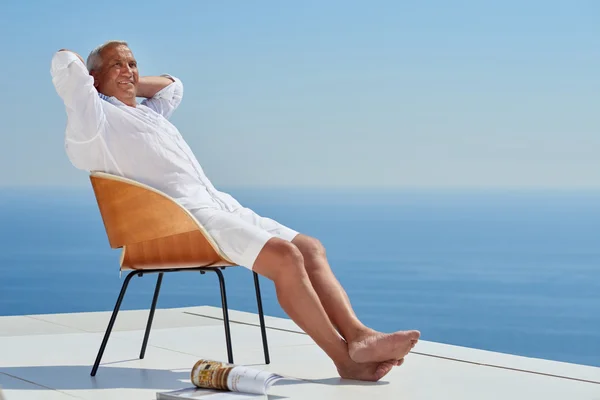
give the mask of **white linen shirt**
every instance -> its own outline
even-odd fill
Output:
[[[114,97],[109,97],[99,93],[93,85],[94,80],[81,60],[72,52],[60,51],[53,56],[51,64],[52,80],[57,92],[64,102],[67,115],[67,124],[65,134],[65,148],[70,161],[76,168],[88,171],[101,171],[132,179],[152,187],[165,193],[189,210],[211,208],[234,211],[242,207],[232,196],[216,189],[205,174],[198,161],[178,130],[168,119],[181,102],[183,94],[183,85],[179,79],[166,74],[175,81],[158,92],[151,99],[145,99],[135,107],[128,106]]]

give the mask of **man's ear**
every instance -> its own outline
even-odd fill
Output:
[[[97,73],[96,71],[90,71],[90,73],[89,73],[94,79],[94,87],[98,88],[99,84]]]

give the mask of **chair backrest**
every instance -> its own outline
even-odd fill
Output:
[[[111,248],[135,247],[146,250],[160,246],[166,247],[164,241],[169,241],[171,249],[177,241],[199,240],[205,243],[198,243],[198,248],[203,249],[202,260],[225,261],[228,265],[232,264],[222,252],[212,238],[191,213],[173,199],[164,193],[134,180],[102,172],[91,172],[90,179]],[[194,249],[195,257],[199,257],[198,251]],[[169,264],[169,260],[164,261]]]

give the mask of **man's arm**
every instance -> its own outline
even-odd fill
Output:
[[[74,142],[86,142],[96,137],[102,129],[106,119],[98,93],[94,85],[94,79],[88,72],[82,57],[73,51],[62,49],[54,54],[51,63],[51,71],[52,81],[58,94],[65,104],[68,118],[67,140]]]
[[[79,58],[84,65],[86,64],[83,58],[77,53],[71,50],[67,49],[60,49],[59,52],[68,52],[72,53]]]
[[[143,97],[150,94],[152,95],[143,100],[142,104],[152,109],[163,116],[168,119],[181,102],[183,95],[183,87],[182,83],[178,78],[166,74],[156,77],[144,77],[139,79],[138,84],[138,96]]]
[[[139,78],[137,89],[137,97],[150,98],[154,97],[156,93],[163,89],[172,83],[175,82],[173,78],[162,76],[145,76]]]

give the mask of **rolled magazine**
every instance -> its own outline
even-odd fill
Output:
[[[268,389],[277,381],[285,378],[281,375],[244,366],[235,365],[217,361],[201,359],[194,366],[191,371],[191,381],[195,387],[174,391],[157,393],[157,400],[163,400],[187,398],[246,399],[267,398]]]
[[[267,394],[268,389],[277,381],[284,378],[283,376],[266,371],[243,366],[238,366],[221,362],[202,359],[197,362],[194,366],[191,373],[191,380],[194,385],[200,388],[223,390],[255,394]]]

